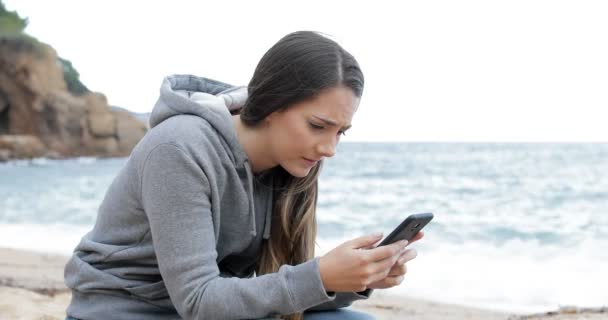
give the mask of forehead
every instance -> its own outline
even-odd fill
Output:
[[[346,125],[350,124],[351,120],[359,105],[359,98],[355,96],[354,92],[349,88],[341,86],[324,90],[314,98],[297,104],[292,107],[295,111],[305,113],[308,115],[320,116],[338,122],[339,124]]]

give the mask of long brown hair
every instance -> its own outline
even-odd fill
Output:
[[[260,61],[248,86],[249,96],[240,114],[243,124],[253,127],[273,112],[285,109],[296,103],[314,98],[323,90],[340,86],[349,87],[358,98],[362,95],[364,80],[362,72],[355,58],[334,41],[318,33],[307,31],[300,31],[285,36],[265,53]],[[256,268],[256,274],[260,275],[277,272],[282,264],[296,265],[314,258],[314,248],[317,228],[316,219],[316,209],[318,190],[318,177],[323,163],[319,162],[306,177],[301,178],[295,177],[279,166],[271,170],[274,196],[270,239],[263,243],[261,256]],[[281,317],[290,320],[302,320],[301,312]]]

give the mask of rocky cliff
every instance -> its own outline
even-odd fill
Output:
[[[146,124],[132,116],[129,112],[110,108],[104,94],[91,92],[80,95],[75,95],[69,92],[63,77],[63,71],[55,50],[48,45],[23,37],[0,37],[0,160],[46,156],[51,157],[96,156],[126,156],[145,133],[147,129]]]

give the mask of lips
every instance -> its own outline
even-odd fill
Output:
[[[318,161],[319,160],[313,160],[306,158],[303,157],[304,161],[310,166],[314,166]]]

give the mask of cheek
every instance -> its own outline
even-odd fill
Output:
[[[285,152],[294,153],[292,152],[302,153],[301,151],[310,147],[313,143],[313,135],[305,124],[293,124],[293,122],[290,126],[286,126],[283,131],[280,137],[282,148]]]

